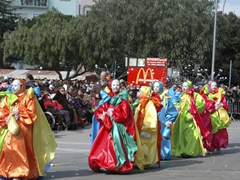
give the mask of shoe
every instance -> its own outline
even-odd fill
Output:
[[[216,150],[217,154],[222,154],[221,148],[217,148]]]
[[[211,151],[207,151],[207,155],[208,154],[210,155],[214,153]]]

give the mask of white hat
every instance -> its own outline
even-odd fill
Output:
[[[52,91],[55,87],[51,84],[49,86],[50,91],[51,89]]]

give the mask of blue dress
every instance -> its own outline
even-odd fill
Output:
[[[166,94],[167,95],[161,94],[163,95],[160,95],[162,99],[162,103],[163,107],[158,113],[159,120],[161,123],[161,128],[160,132],[161,132],[163,138],[161,142],[161,159],[163,160],[167,160],[171,159],[172,155],[171,150],[172,152],[170,137],[170,127],[166,125],[168,124],[172,124],[176,119],[178,115],[178,112],[172,101],[171,97]]]
[[[97,120],[93,114],[92,121],[91,137],[90,139],[91,147],[99,131],[100,127],[100,122],[98,121]],[[102,98],[100,102],[99,103],[97,108],[103,104],[104,103],[109,102],[111,98],[109,94],[104,90],[101,90],[100,93],[101,98]]]

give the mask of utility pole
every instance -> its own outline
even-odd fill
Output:
[[[212,57],[212,61],[211,76],[211,80],[215,79],[214,78],[214,73],[215,57],[216,41],[216,34],[217,18],[217,12],[218,4],[217,0],[215,0],[215,10],[214,25],[213,40],[213,44]]]

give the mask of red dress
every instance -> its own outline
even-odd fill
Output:
[[[93,112],[96,118],[101,124],[99,132],[91,148],[88,159],[90,168],[95,171],[100,171],[101,167],[102,168],[108,171],[112,171],[116,172],[127,173],[131,171],[134,166],[135,152],[137,151],[137,147],[135,141],[136,137],[135,132],[134,120],[131,108],[128,101],[126,99],[122,99],[120,103],[116,105],[109,103],[104,103]],[[110,118],[107,114],[107,112],[112,110],[112,117]]]

